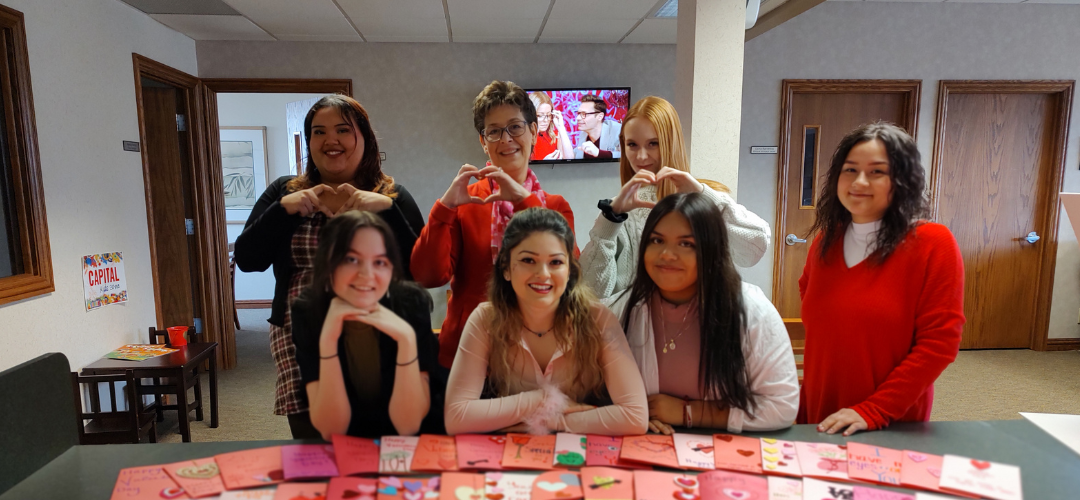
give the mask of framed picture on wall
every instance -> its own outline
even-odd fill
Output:
[[[226,223],[245,223],[256,201],[266,188],[269,175],[266,142],[266,127],[220,127],[220,147],[222,158],[223,184],[225,197]]]

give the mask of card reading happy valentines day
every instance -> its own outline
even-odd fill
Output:
[[[694,475],[652,471],[640,471],[633,471],[634,490],[635,500],[700,500],[699,484],[697,479]]]
[[[716,470],[697,475],[700,484],[701,494],[701,500],[742,500],[767,499],[769,494],[768,482],[766,477],[735,472]]]
[[[847,442],[848,474],[852,480],[865,481],[880,484],[897,486],[901,484],[901,473],[903,461],[903,451],[855,442]]]
[[[634,500],[634,479],[633,472],[607,467],[583,467],[581,471],[581,478],[584,496],[584,500]]]
[[[282,447],[282,462],[285,480],[290,481],[297,479],[310,479],[336,477],[339,473],[336,463],[333,445],[305,444],[301,445],[286,445]]]
[[[332,438],[337,466],[341,475],[345,476],[368,473],[377,473],[379,469],[379,445],[375,440],[335,434]]]
[[[829,480],[849,480],[847,469],[848,463],[846,445],[838,445],[826,443],[795,442],[800,469],[803,476]]]
[[[113,490],[110,500],[149,500],[172,499],[185,499],[189,498],[184,492],[170,477],[161,466],[148,466],[122,469]]]
[[[1022,500],[1021,477],[1020,469],[1015,466],[951,455],[944,455],[940,484],[940,488],[945,491],[958,491],[996,500]]]
[[[766,474],[776,474],[797,477],[802,476],[799,460],[797,455],[795,442],[779,440],[771,438],[760,438],[760,449],[762,461],[763,472]]]
[[[531,500],[579,500],[583,498],[583,492],[579,473],[566,470],[556,470],[543,473],[536,477],[532,487]]]
[[[506,436],[462,434],[455,436],[458,466],[460,470],[502,470],[501,462],[506,442]]]
[[[762,474],[762,460],[760,456],[761,445],[760,439],[756,438],[726,434],[717,434],[713,436],[714,450],[714,468],[758,474]]]
[[[560,467],[579,467],[585,465],[586,461],[587,447],[587,436],[582,434],[558,433],[556,439],[554,465]]]
[[[190,498],[199,498],[216,495],[225,490],[217,464],[213,458],[185,461],[162,466],[165,471],[184,491]]]
[[[330,480],[326,496],[328,500],[376,500],[377,479],[371,478],[335,477]]]
[[[270,447],[246,450],[216,455],[215,460],[219,468],[223,483],[228,490],[238,489],[275,484],[284,481],[281,446]]]
[[[506,435],[506,442],[501,463],[503,468],[512,469],[546,470],[554,468],[554,454],[556,443],[556,435],[537,436],[525,434],[516,434],[512,433]]]
[[[629,469],[637,469],[648,470],[652,468],[651,466],[635,463],[620,459],[620,455],[623,437],[613,436],[587,435],[586,450],[586,466],[611,466]]]
[[[680,466],[676,454],[672,437],[661,435],[642,435],[638,436],[627,436],[623,437],[620,453],[620,459],[634,462],[643,463],[678,469]]]
[[[679,465],[683,468],[702,471],[710,471],[715,469],[714,458],[714,445],[712,437],[708,435],[674,433],[672,437]]]
[[[379,474],[407,474],[411,473],[411,462],[419,441],[419,436],[384,436],[380,439],[379,466]]]
[[[433,472],[454,471],[458,470],[455,438],[448,436],[424,434],[420,436],[415,453],[412,460],[411,467],[412,471],[428,471]]]

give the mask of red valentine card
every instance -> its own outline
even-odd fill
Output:
[[[581,471],[582,486],[585,500],[634,500],[633,472],[609,467],[583,467]]]
[[[583,498],[583,493],[579,473],[563,470],[546,472],[539,475],[535,480],[532,487],[531,500],[579,500]]]
[[[412,471],[430,471],[437,472],[458,470],[455,439],[449,436],[435,435],[421,435],[417,445],[416,451],[413,457],[411,467]]]
[[[377,473],[379,469],[379,446],[375,440],[336,434],[331,437],[335,451],[336,463],[340,474],[344,476],[367,473]]]
[[[411,462],[419,441],[419,437],[415,436],[384,436],[380,439],[379,474],[407,474],[411,473]]]
[[[768,482],[766,477],[735,472],[716,470],[700,474],[696,477],[700,483],[700,490],[701,500],[740,500],[763,499],[768,498],[769,492]]]
[[[582,434],[558,433],[556,439],[554,465],[561,467],[579,467],[585,465],[586,461],[587,447],[587,436]]]
[[[505,436],[495,435],[462,434],[455,436],[458,466],[462,470],[501,470],[501,460],[507,440]]]
[[[700,500],[698,481],[696,477],[692,475],[653,471],[633,471],[635,500]]]
[[[512,469],[522,469],[545,470],[554,468],[553,462],[556,439],[555,435],[536,436],[525,434],[516,434],[512,433],[506,435],[506,441],[501,463],[503,468]]]
[[[378,477],[377,492],[377,500],[434,500],[439,499],[440,477],[422,478],[403,478],[395,476]]]
[[[801,480],[777,476],[767,476],[769,492],[769,500],[803,500],[803,488]]]
[[[120,472],[112,493],[110,500],[150,500],[173,499],[185,499],[189,498],[181,487],[174,482],[161,466],[147,466],[122,469]]]
[[[273,500],[325,500],[327,491],[327,483],[283,483],[278,486]]]
[[[586,452],[586,465],[591,466],[611,466],[630,469],[634,469],[651,470],[651,466],[626,461],[620,459],[620,454],[623,437],[614,436],[587,435]]]
[[[914,496],[910,494],[884,490],[860,486],[854,486],[854,500],[915,500]]]
[[[439,500],[484,500],[485,490],[485,479],[484,474],[455,472],[446,472],[441,475],[440,495]]]
[[[848,481],[849,477],[847,472],[848,462],[846,445],[838,445],[826,443],[796,442],[796,447],[799,465],[803,476],[829,480],[839,480]]]
[[[827,500],[831,499],[846,500],[854,500],[854,486],[850,485],[823,481],[808,477],[803,479],[803,499],[822,499]]]
[[[714,447],[713,438],[708,435],[674,433],[672,437],[677,459],[682,468],[694,470],[707,471],[715,469],[714,458]]]
[[[335,460],[333,445],[325,444],[306,444],[304,445],[286,445],[282,447],[282,462],[285,480],[290,481],[296,479],[310,479],[335,477],[339,475]]]
[[[530,500],[533,483],[536,478],[533,474],[497,472],[489,472],[485,474],[485,496],[487,500]]]
[[[198,498],[217,495],[225,490],[216,461],[212,458],[180,462],[162,466],[165,471],[184,491],[190,498]]]
[[[331,478],[327,492],[327,500],[376,500],[377,480],[372,478],[335,477]]]
[[[941,478],[939,485],[942,490],[948,492],[955,491],[974,495],[995,500],[1022,500],[1021,473],[1019,468],[1015,466],[951,455],[944,455]]]
[[[676,454],[672,437],[661,435],[642,435],[638,436],[624,436],[620,453],[620,459],[678,469],[680,466]]]
[[[795,442],[786,441],[769,438],[761,438],[760,441],[763,472],[766,474],[777,474],[798,477],[802,476],[799,459],[797,455]]]
[[[851,479],[887,485],[899,486],[901,482],[901,474],[903,451],[855,442],[848,442],[847,446],[848,468],[848,474]]]
[[[758,474],[762,474],[762,460],[760,456],[761,444],[758,438],[725,434],[717,434],[713,436],[714,450],[714,468]]]
[[[214,457],[218,465],[224,485],[228,490],[268,485],[282,482],[284,478],[282,466],[282,457],[281,446],[275,446],[221,454]]]

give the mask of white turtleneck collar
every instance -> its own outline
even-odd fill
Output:
[[[851,223],[845,233],[844,240],[844,254],[845,262],[848,268],[854,267],[873,253],[876,242],[876,234],[881,226],[881,220],[867,223]]]

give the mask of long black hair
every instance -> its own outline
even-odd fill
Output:
[[[320,229],[318,236],[318,244],[315,255],[312,281],[308,288],[303,292],[304,298],[314,304],[329,306],[331,299],[335,296],[331,282],[334,271],[346,258],[356,232],[364,228],[373,228],[382,235],[387,257],[392,265],[391,287],[400,282],[401,264],[398,246],[392,230],[383,219],[371,212],[352,210],[333,217]]]
[[[706,399],[711,400],[722,406],[741,409],[751,415],[756,406],[743,349],[747,321],[742,291],[742,281],[731,259],[727,230],[719,208],[707,197],[699,193],[677,193],[667,196],[658,202],[647,219],[642,233],[636,274],[622,319],[623,330],[628,330],[631,313],[634,307],[649,300],[659,289],[646,270],[645,254],[655,228],[661,219],[672,213],[680,214],[688,221],[694,238],[697,263],[697,305],[701,338],[699,384]]]
[[[852,220],[851,214],[842,204],[838,195],[838,182],[845,162],[851,150],[856,146],[868,141],[879,140],[884,146],[888,157],[891,186],[891,200],[877,232],[874,250],[870,257],[872,263],[880,264],[902,243],[908,234],[928,212],[928,203],[925,193],[926,186],[925,173],[916,143],[901,127],[888,123],[879,121],[858,127],[844,137],[840,142],[834,154],[816,207],[814,224],[808,232],[808,236],[820,231],[823,235],[818,255],[824,260],[832,246],[841,240]]]

